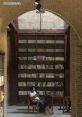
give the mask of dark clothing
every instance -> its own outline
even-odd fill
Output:
[[[46,100],[44,99],[40,99],[36,91],[34,90],[35,91],[31,91],[28,93],[30,98],[31,98],[33,103],[38,104],[39,108],[40,113],[41,112],[45,112],[45,108],[46,108],[48,104]]]
[[[45,108],[49,105],[48,104],[46,100],[38,100],[37,102],[39,106],[39,111],[41,112],[45,112]]]
[[[71,107],[71,101],[69,101],[68,108],[67,107],[67,112],[69,112]]]

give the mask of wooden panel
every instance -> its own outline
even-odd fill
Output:
[[[36,89],[43,91],[47,91],[45,90],[50,91],[63,91],[64,89],[64,87],[45,87],[47,88],[43,87],[36,87]],[[27,89],[29,89],[28,85],[26,89],[24,88],[26,87],[20,87],[20,90],[23,91],[27,91]]]
[[[54,69],[29,69],[27,70],[23,69],[19,69],[18,73],[56,73],[56,74],[60,73],[64,73],[64,69],[56,69],[58,70]]]
[[[18,55],[19,57],[23,57],[28,56],[26,57],[38,56],[42,56],[40,55],[45,56],[48,57],[46,56],[57,57],[64,57],[64,52],[19,52]]]
[[[37,45],[37,48],[42,48],[46,49],[44,48],[49,49],[56,49],[54,48],[59,49],[63,49],[64,48],[64,44],[55,44],[57,45],[51,44],[37,44],[39,45],[33,44],[20,44],[19,43],[18,48],[34,48],[35,49]]]
[[[38,65],[43,64],[48,65],[46,64],[50,65],[54,65],[55,63],[55,65],[59,64],[64,65],[64,61],[57,61],[59,60],[53,61],[47,61],[49,60],[45,61],[36,61],[32,60],[26,61],[22,60],[17,62],[19,63],[17,64],[21,65],[19,64],[24,65],[28,64],[29,65],[30,64],[35,65],[40,64]]]
[[[31,82],[35,81],[36,82],[44,82],[44,78],[46,82],[56,82],[61,81],[59,82],[64,82],[64,78],[45,78],[47,77],[41,78],[36,77],[38,78],[30,78],[26,77],[28,78],[23,79],[25,78],[19,78],[18,81],[20,82],[24,81],[22,82],[27,82],[27,81]]]

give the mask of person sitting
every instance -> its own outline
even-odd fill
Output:
[[[41,100],[37,92],[36,91],[34,86],[32,86],[31,88],[30,86],[30,91],[28,93],[29,97],[32,99],[33,103],[37,103],[39,107],[39,112],[46,112],[46,110],[48,106],[48,102],[46,100],[42,99]]]

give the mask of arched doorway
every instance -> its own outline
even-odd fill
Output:
[[[74,116],[78,116],[77,113],[77,112],[79,109],[77,110],[76,106],[78,102],[76,97],[77,91],[78,93],[77,88],[77,84],[76,86],[77,82],[76,84],[77,80],[77,76],[78,78],[79,76],[77,72],[77,70],[76,70],[79,65],[73,64],[76,63],[78,58],[74,55],[77,55],[77,53],[79,57],[78,49],[76,48],[79,43],[79,40],[77,40],[79,37],[79,35],[74,34],[74,30],[72,33],[72,39],[71,43],[72,41],[71,45],[72,45],[71,47],[73,46],[73,48],[71,48],[71,51],[73,54],[73,55],[71,54],[71,58],[74,58],[72,62],[71,67],[72,68],[71,71],[71,78],[75,77],[74,78],[73,80],[72,78],[71,84],[73,84],[72,91],[74,92],[70,94],[72,94],[72,100],[73,104],[72,102],[73,108],[72,107],[73,111],[72,115]],[[60,14],[66,18],[67,15],[70,23],[72,21],[73,26],[75,25],[76,28],[81,26],[80,25],[80,23],[78,27],[78,23],[77,21],[77,26],[73,21],[74,18],[75,18],[75,21],[74,19],[75,22],[77,19],[77,16],[76,19],[74,16],[73,14],[73,10],[71,9],[74,7],[71,7],[72,4],[71,3],[70,5],[71,1],[64,1],[63,6],[60,2],[60,4],[57,3],[60,1],[55,1],[53,2],[52,0],[52,2],[47,0],[47,1],[48,4],[43,4],[44,6],[46,5],[46,8],[52,9],[52,11],[55,11]],[[34,7],[32,6],[30,6],[35,2],[33,1],[27,0],[29,1],[24,2],[25,7],[22,11],[22,9],[20,10],[20,7],[19,7],[14,7],[15,13],[16,13],[16,9],[17,8],[18,10],[19,12],[17,14],[14,14],[8,17],[7,16],[8,11],[9,13],[8,9],[9,11],[8,7],[7,10],[5,12],[5,21],[3,17],[3,20],[0,20],[4,22],[0,23],[3,25],[1,25],[1,29],[2,31],[5,26],[6,24],[7,26],[9,22],[17,16],[18,16],[18,14],[22,14],[20,13],[26,11],[28,5],[25,5],[26,3],[31,5],[28,6],[30,7],[29,9]],[[6,49],[7,45],[6,47],[6,42],[5,38],[6,40],[6,35],[4,31],[0,33],[1,39],[5,40],[4,41],[4,44],[3,45],[5,45],[4,50],[7,54],[6,50],[8,49]],[[78,11],[77,8],[75,9],[78,13],[77,15],[78,17],[78,21],[79,19],[80,21],[79,15],[80,17],[79,13],[79,9]],[[70,6],[70,9],[69,7],[69,11],[67,10],[66,10],[66,6]],[[5,68],[7,68],[7,63],[5,60]],[[7,77],[6,74],[6,69],[5,72],[5,77]],[[78,3],[74,2],[73,6],[74,5]],[[79,115],[81,112],[78,112]],[[46,2],[46,1],[42,1],[42,2]],[[1,46],[3,49],[2,45],[2,43]],[[80,30],[80,29],[81,28],[77,29]],[[52,7],[55,6],[57,7]],[[81,35],[80,32],[79,34]],[[82,81],[77,81],[80,82]],[[79,96],[80,98],[80,93]],[[78,108],[80,107],[79,105]],[[49,3],[51,2],[51,4]],[[65,15],[64,13],[65,11]],[[23,6],[22,7],[23,9]],[[7,57],[6,58],[7,60]],[[76,98],[73,98],[74,97]],[[74,104],[76,105],[73,105]]]
[[[23,34],[26,28],[26,30],[28,34],[28,29],[31,29],[30,32],[31,30],[30,34],[34,29],[36,33],[34,39],[37,35],[39,31],[40,33],[44,32],[45,35],[45,29],[46,31],[46,35],[50,35],[48,33],[53,36],[52,32],[53,34],[53,31],[56,35],[57,33],[59,34],[59,38],[62,38],[61,36],[64,35],[65,37],[64,32],[65,34],[66,30],[68,30],[67,25],[62,19],[47,11],[45,11],[45,12],[41,14],[42,15],[41,18],[42,18],[41,23],[41,28],[40,26],[40,14],[38,13],[35,12],[37,11],[30,11],[32,12],[28,12],[23,15],[19,17],[18,18],[18,22],[13,21],[17,24],[19,25],[15,25],[18,29],[19,30],[21,31],[21,34]],[[17,83],[16,80],[17,82],[17,78],[15,81],[15,78],[19,76],[16,75],[20,75],[19,74],[13,75],[13,74],[16,74],[13,71],[14,70],[15,72],[15,67],[17,68],[16,71],[17,72],[18,70],[18,66],[17,67],[16,65],[12,71],[11,69],[12,74],[13,72],[12,77],[11,75],[12,79],[10,78],[11,81],[13,78],[14,83],[13,85],[13,82],[11,83],[14,89],[14,90],[10,92],[13,94],[12,98],[13,96],[13,100],[16,104],[19,102],[15,102],[16,101],[17,101],[19,100],[15,100],[18,96],[16,98],[16,95],[18,91],[16,88],[18,86],[15,86],[15,84],[19,85],[20,87],[20,84],[18,83],[21,83],[21,82]],[[14,44],[17,45],[17,43],[13,43],[15,42],[13,41],[12,46],[11,44],[12,49],[14,47],[15,50],[10,53],[13,53],[18,50],[16,50],[15,46],[13,46]],[[60,52],[61,51],[63,52],[64,50],[60,48],[56,49],[58,48],[52,48],[57,50],[56,51]],[[14,40],[16,41],[17,42],[17,40],[15,40],[15,36],[17,37],[19,36],[14,35],[12,33],[11,37],[13,37],[14,36]],[[58,41],[57,43],[59,43],[60,40],[60,42],[63,43],[63,41],[61,39],[59,40],[60,39],[56,40],[57,41]],[[69,91],[67,92],[66,90],[65,94],[65,95],[69,95],[67,94],[66,93],[69,93]],[[62,55],[61,55],[56,55],[59,56],[61,59]],[[51,20],[47,18],[50,16],[51,18]],[[20,43],[23,43],[20,41],[24,41],[19,39]],[[14,63],[14,61],[16,62],[15,58],[13,62],[12,60],[12,63]],[[19,67],[23,67],[24,66],[25,68],[24,64],[23,66],[20,66],[19,64]],[[46,48],[48,49],[52,49],[51,46],[50,48]],[[26,91],[21,91],[21,93],[25,92]],[[61,93],[63,92],[59,90],[59,92]],[[62,65],[58,64],[62,67],[63,63]],[[43,49],[44,48],[40,48],[38,49]],[[15,57],[13,55],[13,54],[11,56]],[[45,57],[49,57],[48,55]],[[27,83],[24,82],[22,83],[26,83],[24,84],[28,83],[26,82]],[[10,90],[13,88],[11,86],[11,89]],[[11,39],[13,38],[9,39],[12,41]],[[52,43],[51,40],[50,43]],[[41,54],[41,53],[42,52],[38,53]],[[13,64],[10,65],[13,66]],[[58,66],[57,64],[56,68]],[[61,73],[60,71],[59,75]],[[23,75],[22,79],[24,77]],[[26,90],[26,88],[23,89]],[[21,96],[20,94],[19,98]],[[53,42],[55,45],[54,41]],[[65,42],[67,43],[66,40]],[[47,66],[48,68],[48,63]],[[63,76],[58,76],[61,77]],[[68,77],[68,76],[64,76],[67,77]],[[71,89],[66,89],[69,90]],[[10,98],[9,101],[11,100]],[[32,18],[33,16],[33,20]],[[23,33],[22,31],[23,29]],[[55,38],[54,36],[53,38]],[[43,50],[39,50],[41,51]],[[66,49],[65,51],[67,51]],[[17,53],[19,52],[15,52]],[[54,54],[53,52],[52,54]],[[33,57],[35,57],[34,55]],[[52,55],[51,57],[53,57]],[[29,67],[31,67],[30,65]],[[53,67],[52,65],[51,67]],[[10,68],[12,69],[12,67]],[[69,73],[67,74],[69,75]],[[24,85],[26,86],[27,86],[27,85]],[[27,73],[27,70],[26,71]],[[68,79],[69,81],[69,78]],[[33,82],[33,79],[32,80]],[[20,93],[20,90],[19,91]]]

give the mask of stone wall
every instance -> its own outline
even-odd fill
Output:
[[[4,115],[6,115],[6,111],[7,97],[7,35],[6,31],[2,32],[4,31],[0,32],[0,50],[4,52],[5,53],[4,58],[4,80],[5,78],[4,83],[4,87],[5,91],[4,92],[5,96],[4,103]]]

